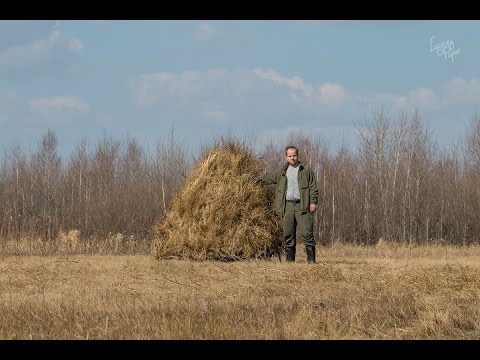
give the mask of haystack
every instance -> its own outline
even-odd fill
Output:
[[[280,220],[274,209],[272,189],[268,186],[263,185],[256,180],[262,171],[260,162],[255,158],[251,149],[246,145],[233,140],[216,142],[192,170],[184,185],[172,200],[170,207],[164,219],[155,225],[156,236],[154,243],[153,253],[156,259],[166,259],[170,258],[200,260],[217,260],[230,261],[257,258],[267,258],[279,253],[281,244],[281,229]]]

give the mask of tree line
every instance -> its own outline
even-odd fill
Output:
[[[170,199],[182,184],[189,165],[185,151],[171,138],[168,144],[158,144],[153,152],[149,154],[134,138],[121,142],[106,136],[91,149],[87,147],[85,139],[77,146],[67,161],[63,165],[57,150],[58,141],[54,132],[49,130],[42,138],[36,151],[28,156],[18,145],[4,153],[0,171],[0,239],[38,236],[48,240],[56,237],[59,231],[79,230],[82,236],[105,236],[118,233],[146,237],[151,235],[153,225],[166,211]]]
[[[463,140],[449,148],[440,146],[417,112],[410,116],[403,114],[394,120],[381,110],[374,113],[368,121],[356,127],[358,140],[354,149],[345,145],[332,149],[321,135],[316,136],[299,132],[290,132],[288,142],[299,147],[300,160],[310,165],[316,174],[319,191],[319,205],[315,220],[316,241],[322,244],[338,241],[359,244],[374,244],[380,239],[411,244],[426,244],[439,241],[455,244],[477,243],[480,227],[480,117],[474,116]],[[54,132],[48,129],[33,153],[27,153],[17,145],[3,152],[0,168],[0,240],[35,236],[47,240],[55,238],[59,231],[79,230],[82,236],[105,236],[118,233],[140,237],[151,237],[153,224],[161,219],[168,209],[169,202],[182,185],[198,158],[175,140],[173,135],[164,143],[158,143],[152,151],[144,148],[133,138],[119,141],[106,136],[91,148],[83,140],[65,161],[60,157],[57,150],[58,140]],[[272,169],[284,163],[284,144],[269,143],[258,154],[266,169]]]

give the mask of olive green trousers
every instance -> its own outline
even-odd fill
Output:
[[[296,245],[297,233],[299,239],[307,246],[315,246],[315,242],[313,232],[313,214],[310,212],[302,212],[301,209],[300,203],[286,202],[285,214],[282,219],[283,233],[283,238],[285,246],[285,249],[295,249]]]

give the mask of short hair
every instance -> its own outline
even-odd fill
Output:
[[[285,147],[285,154],[287,154],[287,151],[290,149],[295,149],[298,156],[298,148],[296,146],[292,145],[289,145]]]

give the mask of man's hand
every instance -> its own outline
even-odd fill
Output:
[[[317,209],[317,204],[310,204],[310,209],[309,209],[311,213],[315,213]]]

